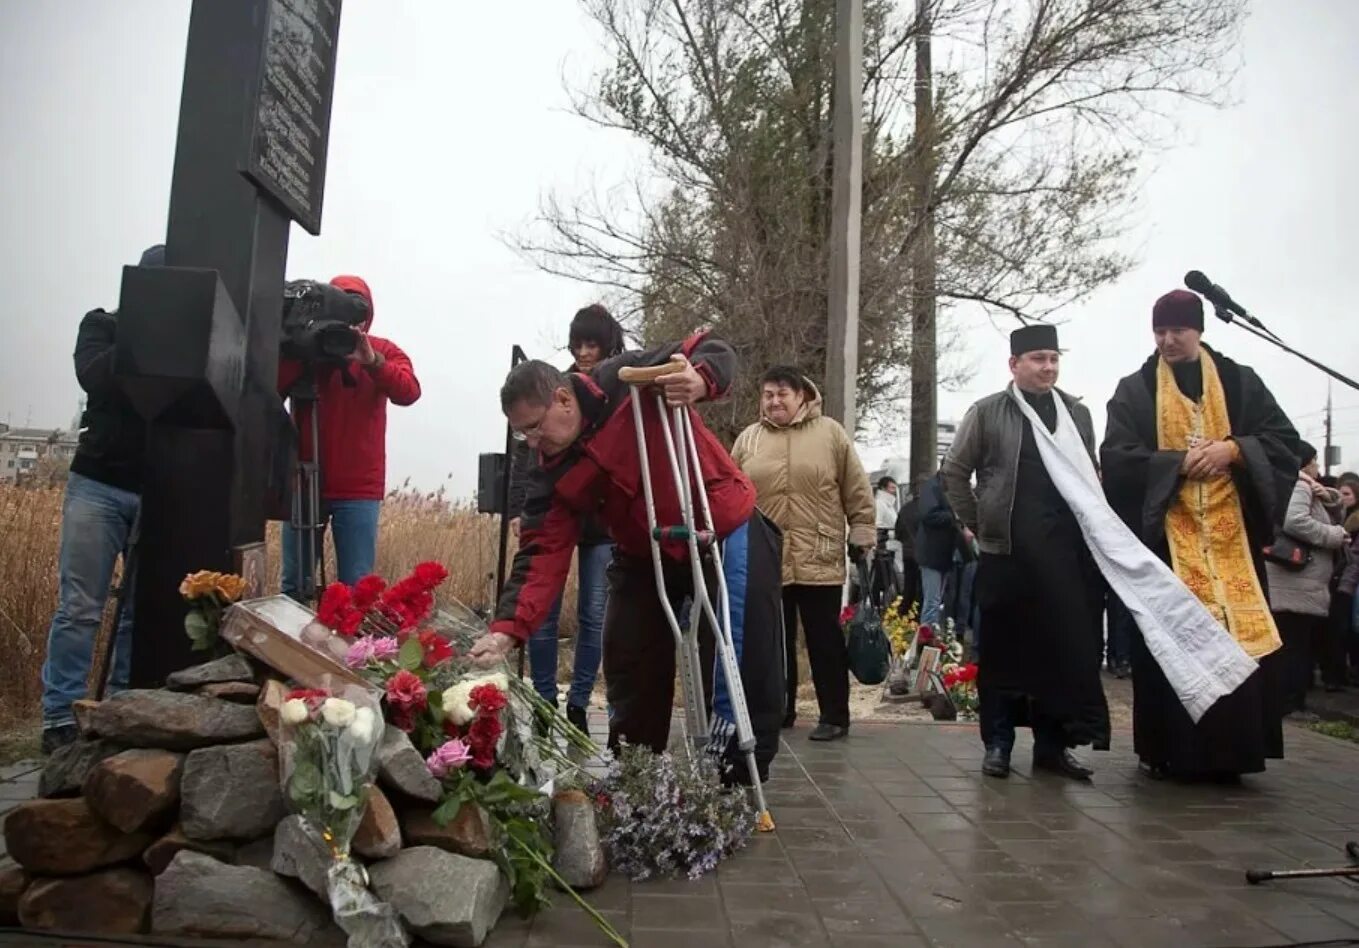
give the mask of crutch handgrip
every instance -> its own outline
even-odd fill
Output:
[[[619,371],[619,380],[625,384],[632,385],[639,385],[652,383],[663,377],[681,372],[686,368],[689,363],[682,355],[671,356],[670,362],[662,365],[649,367],[637,366],[624,366]]]

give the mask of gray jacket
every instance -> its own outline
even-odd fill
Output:
[[[1008,555],[1011,551],[1010,528],[1025,419],[1009,388],[982,399],[972,406],[957,429],[954,440],[939,470],[948,500],[959,520],[973,530],[982,553]],[[1074,396],[1056,389],[1055,394],[1063,399],[1086,447],[1096,465],[1094,432],[1090,411]],[[974,471],[976,475],[976,489],[971,485]]]
[[[1322,497],[1314,496],[1310,483],[1300,478],[1290,498],[1282,526],[1283,532],[1293,539],[1311,547],[1311,560],[1302,570],[1294,571],[1266,560],[1270,607],[1273,612],[1320,616],[1328,616],[1330,604],[1330,583],[1336,562],[1336,557],[1345,546],[1347,538],[1344,528],[1334,523],[1330,511],[1338,507],[1341,500],[1337,491],[1329,488]]]

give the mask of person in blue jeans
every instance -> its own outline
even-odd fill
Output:
[[[422,393],[409,356],[393,341],[371,334],[374,310],[373,295],[367,283],[359,276],[345,275],[332,278],[331,285],[363,301],[369,314],[357,335],[357,347],[343,364],[323,364],[313,368],[317,398],[315,406],[303,405],[298,411],[301,457],[318,457],[310,443],[310,411],[318,410],[319,450],[322,508],[318,522],[329,525],[335,547],[337,580],[352,585],[374,569],[380,508],[385,491],[385,437],[388,405],[409,406],[417,401]],[[311,590],[311,564],[300,562],[298,532],[285,522],[282,534],[282,592],[295,598],[309,599]],[[278,385],[279,395],[287,397],[308,368],[294,359],[280,361]],[[323,542],[318,534],[315,553],[319,556]]]
[[[955,515],[946,498],[940,481],[937,475],[922,477],[917,483],[920,518],[916,536],[915,550],[921,573],[922,601],[919,623],[936,629],[944,618],[944,600],[946,579],[953,569],[955,555],[960,541],[973,543],[971,533],[958,525]]]
[[[59,558],[58,604],[50,625],[42,674],[42,751],[48,755],[78,737],[72,707],[75,701],[86,698],[95,640],[100,627],[115,566],[121,555],[125,567],[122,585],[127,592],[115,638],[113,660],[108,671],[110,692],[126,688],[130,673],[133,617],[131,548],[139,512],[145,444],[145,424],[114,378],[118,316],[97,308],[82,318],[73,356],[76,379],[87,396],[78,444],[64,494]],[[155,245],[142,254],[140,266],[164,266],[164,245]]]
[[[595,516],[584,516],[577,551],[577,632],[572,679],[568,692],[566,714],[573,725],[588,733],[587,710],[602,658],[602,636],[608,587],[607,570],[613,555],[613,545],[607,531]],[[624,350],[624,331],[601,304],[593,304],[576,312],[569,329],[568,346],[574,361],[569,372],[585,373]],[[560,617],[562,598],[559,594],[543,624],[528,638],[527,651],[535,691],[554,707],[558,705],[557,665]],[[517,440],[514,454],[508,514],[516,537],[524,502],[529,470],[538,462],[524,440]]]

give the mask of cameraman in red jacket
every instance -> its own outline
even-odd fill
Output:
[[[358,345],[345,364],[323,364],[315,367],[317,399],[322,510],[318,521],[331,527],[336,556],[338,580],[351,585],[374,569],[380,504],[385,492],[385,442],[387,403],[409,406],[420,397],[421,389],[408,356],[393,341],[367,334],[373,319],[373,297],[368,285],[361,277],[345,275],[333,278],[330,284],[366,301],[370,314],[359,332]],[[310,586],[312,564],[299,563],[297,531],[285,522],[282,547],[283,570],[282,592],[295,598]],[[300,437],[299,458],[312,460],[310,406],[303,406],[296,418]],[[279,391],[285,398],[305,369],[299,361],[285,359],[280,362]]]

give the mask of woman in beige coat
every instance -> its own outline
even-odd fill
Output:
[[[849,725],[849,678],[846,642],[839,623],[847,544],[865,554],[875,543],[875,507],[870,484],[850,438],[838,422],[822,414],[820,394],[812,383],[795,368],[775,365],[762,378],[761,419],[738,437],[731,454],[756,486],[759,508],[784,531],[782,571],[788,694],[784,726],[792,727],[796,714],[798,620],[800,615],[820,713],[819,722],[809,738],[826,742],[847,736]]]

